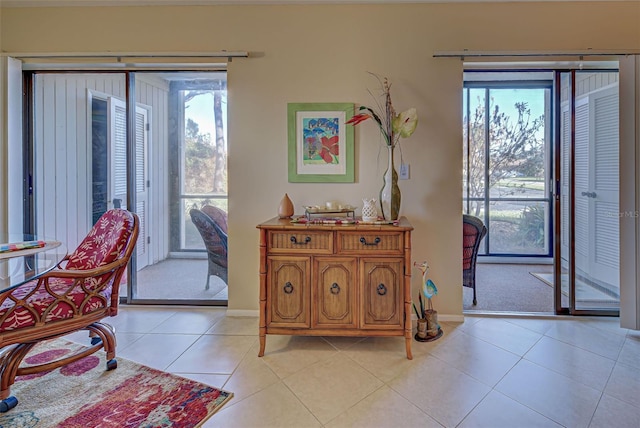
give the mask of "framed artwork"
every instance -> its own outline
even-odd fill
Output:
[[[288,182],[354,182],[354,131],[353,126],[344,124],[354,115],[354,103],[288,103]]]

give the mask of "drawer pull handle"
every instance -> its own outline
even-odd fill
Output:
[[[307,235],[304,241],[305,242],[298,242],[296,237],[291,235],[290,240],[293,244],[300,245],[304,245],[308,244],[311,240],[311,237]]]
[[[383,284],[382,283],[377,286],[377,293],[382,296],[387,294],[387,287]]]
[[[292,284],[289,282],[288,282],[284,285],[283,290],[285,294],[290,294],[292,293],[294,288]]]
[[[379,244],[381,240],[380,237],[376,237],[373,243],[369,243],[367,242],[365,237],[361,237],[360,240],[360,242],[364,245],[370,246],[374,246]]]
[[[341,290],[339,285],[337,283],[333,283],[331,287],[330,288],[330,292],[335,295],[339,294]]]

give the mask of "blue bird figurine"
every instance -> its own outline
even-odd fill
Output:
[[[421,263],[414,262],[414,266],[419,268],[422,272],[423,282],[422,289],[422,293],[428,301],[428,309],[431,310],[433,309],[431,299],[433,296],[437,295],[437,289],[434,282],[426,277],[429,269],[428,263],[425,261]]]

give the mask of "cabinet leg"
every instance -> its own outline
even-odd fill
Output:
[[[260,335],[259,338],[260,343],[260,347],[258,355],[260,357],[264,356],[265,349],[266,343],[266,336],[264,335]]]
[[[405,338],[406,348],[407,359],[412,360],[413,358],[411,348],[411,338]]]

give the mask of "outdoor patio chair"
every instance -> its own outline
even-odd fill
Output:
[[[227,221],[227,212],[217,207],[210,205],[204,205],[201,209],[202,212],[206,214],[220,227],[224,234],[228,234]]]
[[[208,272],[205,290],[209,290],[210,276],[215,275],[219,277],[228,284],[227,258],[227,213],[218,208],[209,205],[202,207],[202,210],[194,209],[190,210],[190,215],[193,223],[198,230],[204,242],[208,255]]]
[[[468,287],[473,289],[473,305],[477,305],[476,290],[476,264],[480,243],[487,232],[487,229],[481,220],[477,217],[465,214],[463,214],[463,286]]]
[[[6,412],[17,405],[18,399],[9,395],[16,376],[28,375],[52,370],[74,362],[103,348],[106,352],[107,370],[115,369],[118,365],[115,358],[116,342],[115,332],[111,326],[100,321],[104,318],[117,315],[120,283],[134,249],[138,235],[139,221],[137,215],[122,209],[112,209],[103,214],[74,252],[64,258],[55,268],[33,280],[0,292],[0,412]],[[91,346],[56,360],[37,365],[19,366],[32,348],[40,342],[82,330],[88,330],[91,338]]]

